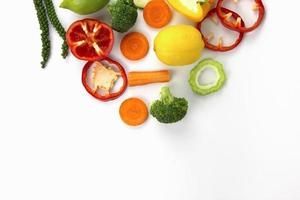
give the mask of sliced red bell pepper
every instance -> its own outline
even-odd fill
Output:
[[[261,23],[263,19],[265,14],[265,9],[262,0],[254,0],[255,2],[253,6],[253,10],[258,11],[258,18],[256,22],[250,27],[245,27],[245,25],[241,24],[241,17],[237,18],[235,23],[229,20],[230,16],[233,15],[233,12],[228,13],[224,13],[222,9],[223,9],[223,6],[222,6],[225,0],[219,0],[216,7],[217,9],[217,14],[224,26],[232,30],[238,31],[243,33],[250,32],[256,29]]]
[[[210,38],[204,36],[201,30],[202,23],[208,18],[211,18],[216,14],[217,10],[216,8],[215,8],[211,10],[204,19],[204,20],[198,23],[196,27],[200,31],[203,36],[204,44],[205,42],[205,47],[214,51],[218,51],[223,52],[229,51],[233,49],[239,45],[243,38],[244,34],[244,33],[237,31],[238,32],[239,32],[239,36],[233,44],[229,46],[224,46],[222,42],[222,38],[220,38],[219,42],[217,45],[210,43]],[[231,16],[236,19],[240,18],[241,20],[241,24],[244,25],[244,22],[240,16],[236,13],[230,10],[225,8],[221,8],[222,12],[225,13],[231,13]]]
[[[97,99],[101,101],[108,101],[116,99],[124,93],[128,85],[128,81],[127,76],[125,70],[121,64],[107,57],[102,59],[98,61],[90,61],[86,63],[83,69],[82,74],[82,83],[86,90],[90,94]],[[120,76],[123,80],[123,83],[117,92],[112,92],[113,86],[114,88],[115,83]],[[90,70],[92,70],[92,80],[89,79]],[[102,93],[99,91],[102,90]]]
[[[108,56],[111,51],[113,47],[114,39],[112,28],[106,24],[100,21],[93,19],[82,19],[84,20],[79,20],[73,23],[69,28],[66,34],[67,43],[70,48],[73,55],[79,59],[89,61],[95,61]]]

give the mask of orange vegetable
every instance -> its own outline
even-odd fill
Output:
[[[128,125],[132,126],[136,126],[140,125],[144,123],[148,117],[148,110],[146,105],[141,99],[137,98],[129,98],[122,103],[119,110],[120,118],[121,116],[122,121]]]
[[[127,58],[131,60],[138,60],[143,58],[147,55],[149,48],[149,44],[147,38],[141,33],[135,32],[133,32],[128,34],[122,39],[120,47],[122,54]]]
[[[150,26],[154,28],[160,28],[168,24],[170,21],[172,17],[172,13],[171,10],[168,5],[164,0],[151,0],[145,7],[143,13],[144,19],[146,23]]]
[[[128,75],[128,82],[129,86],[137,86],[144,85],[152,83],[167,82],[171,81],[170,80],[170,72],[167,70],[163,70],[161,71],[156,71],[138,72],[129,72]]]

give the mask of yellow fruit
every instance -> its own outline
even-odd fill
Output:
[[[170,26],[166,28],[159,32],[155,39],[154,44],[154,50],[156,54],[160,61],[168,65],[173,66],[178,66],[191,64],[197,61],[200,57],[203,49],[205,45],[204,44],[201,33],[197,29],[192,26],[188,25],[173,25],[175,26]]]
[[[209,11],[211,7],[211,5],[209,2],[205,3],[202,6],[199,2],[199,0],[168,0],[168,1],[172,7],[174,7],[176,10],[190,19],[196,22],[198,22],[202,21]]]

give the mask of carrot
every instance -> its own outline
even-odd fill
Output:
[[[120,48],[123,55],[130,60],[138,60],[143,58],[147,55],[149,48],[149,44],[147,38],[141,33],[135,32],[133,32],[128,34],[122,39],[121,43]]]
[[[136,126],[140,125],[144,123],[148,117],[148,110],[146,105],[141,99],[137,98],[129,98],[122,103],[119,109],[119,113],[122,120],[122,121],[128,125],[132,126]]]
[[[172,17],[172,13],[171,10],[168,5],[164,0],[152,0],[146,5],[143,12],[143,16],[146,23],[150,26],[154,28],[160,28],[168,24],[170,21]]]
[[[144,85],[152,83],[167,82],[171,81],[170,80],[170,72],[167,70],[163,70],[161,71],[156,71],[138,72],[129,72],[128,75],[128,82],[129,86],[137,86]]]

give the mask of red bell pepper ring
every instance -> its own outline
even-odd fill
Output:
[[[250,27],[244,27],[246,26],[239,22],[241,22],[241,17],[237,18],[235,23],[229,20],[228,20],[233,13],[234,12],[229,13],[225,13],[222,11],[223,7],[223,2],[226,0],[219,0],[216,7],[217,9],[217,14],[221,21],[224,26],[232,30],[238,31],[243,33],[250,32],[256,29],[261,23],[263,19],[265,14],[265,9],[262,0],[255,0],[255,2],[253,6],[253,10],[258,11],[258,18],[256,22]]]
[[[125,70],[121,64],[107,57],[97,61],[88,61],[85,65],[82,72],[82,83],[87,92],[95,98],[101,101],[108,101],[113,100],[119,97],[124,93],[128,86],[128,81],[127,76]],[[116,73],[120,77],[123,79],[123,83],[119,90],[116,92],[111,92],[109,89],[106,94],[100,94],[97,87],[93,89],[90,85],[88,81],[88,79],[89,71],[95,62],[99,62],[102,64],[103,60],[111,66],[115,66],[114,67],[119,70],[116,72],[109,68],[105,68],[111,72],[109,73]],[[105,64],[102,65],[105,66]],[[114,85],[114,84],[115,83],[111,84]],[[112,80],[115,81],[117,80]]]
[[[239,35],[235,42],[232,45],[228,46],[224,46],[221,39],[223,38],[220,38],[219,42],[217,45],[210,43],[210,38],[204,36],[201,30],[202,23],[208,18],[212,18],[213,16],[217,11],[217,9],[215,8],[211,10],[203,20],[196,25],[197,29],[200,31],[203,36],[204,44],[205,42],[205,47],[211,50],[216,51],[224,52],[229,51],[235,48],[239,45],[243,38],[244,34],[243,32],[238,31],[236,32],[239,32]],[[225,13],[231,13],[231,16],[236,19],[238,19],[240,16],[236,13],[230,10],[225,8],[221,8],[222,12]],[[244,25],[244,22],[241,17],[241,24]]]

